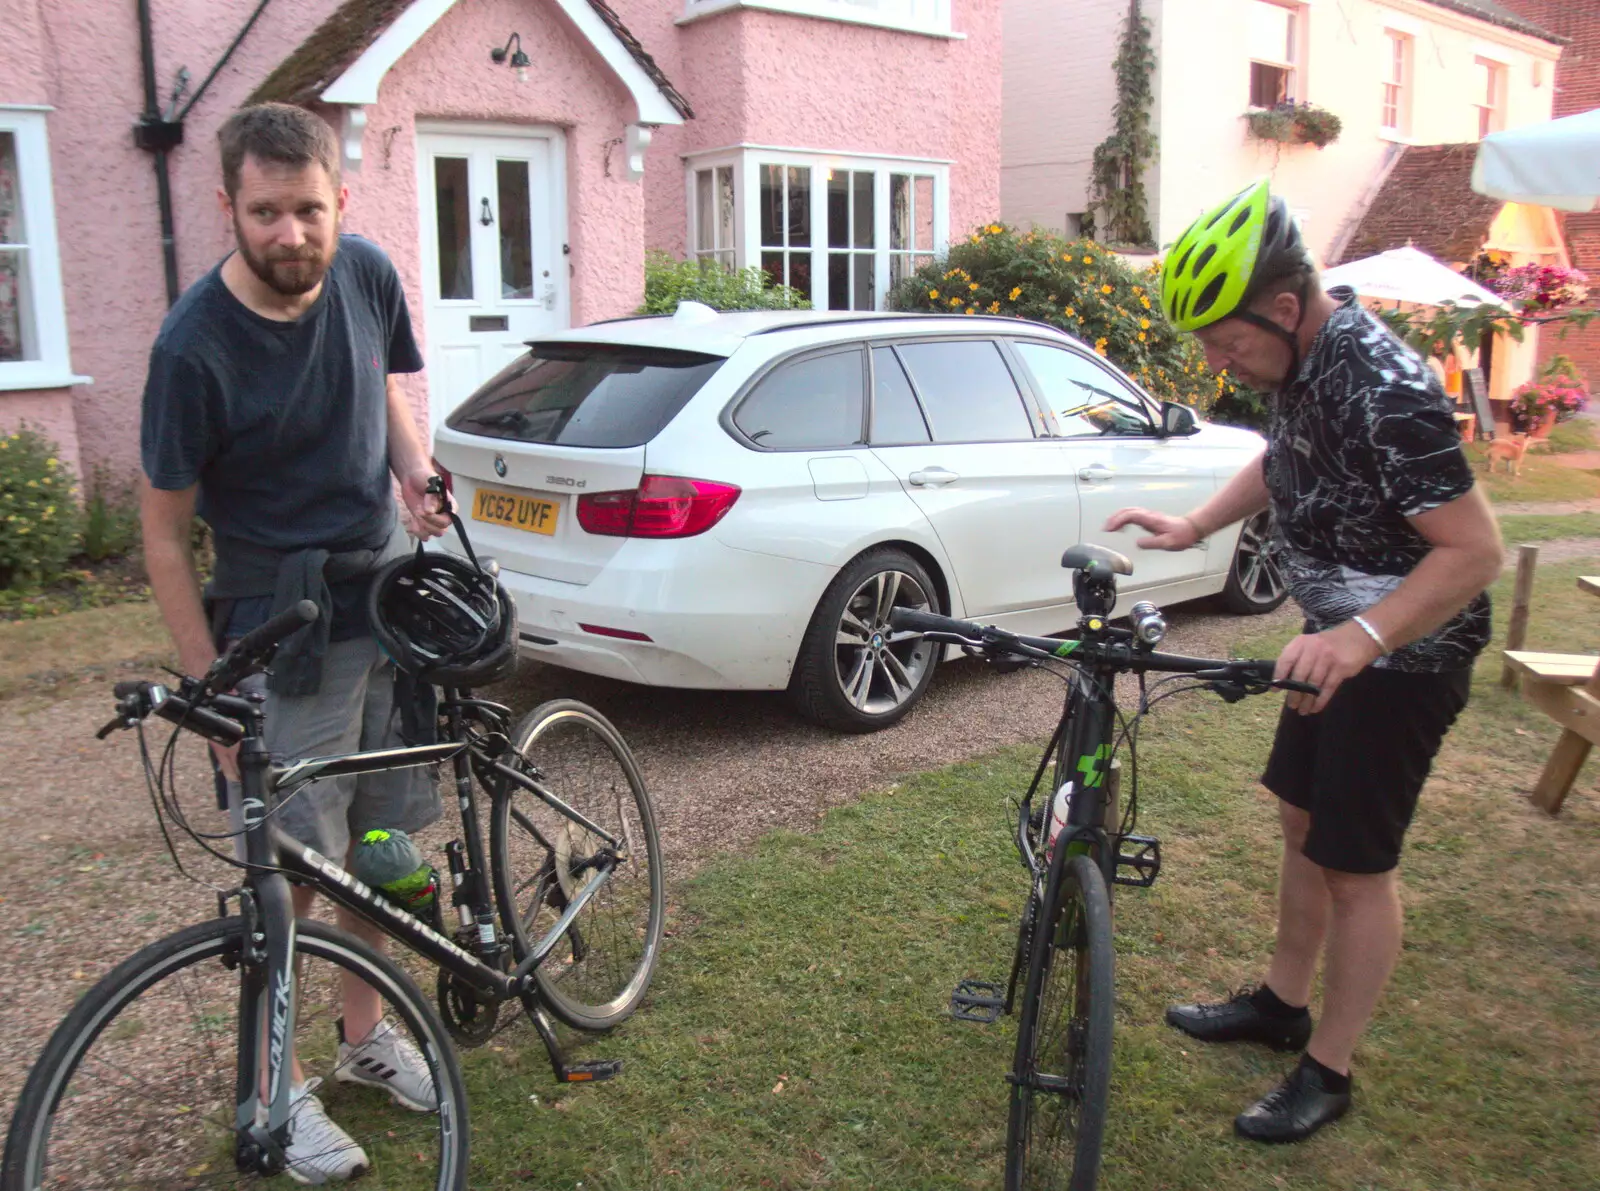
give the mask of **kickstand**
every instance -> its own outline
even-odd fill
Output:
[[[622,1060],[582,1060],[569,1062],[555,1032],[555,1026],[542,1004],[534,996],[528,995],[523,998],[525,1011],[532,1022],[547,1050],[556,1080],[564,1083],[605,1081],[621,1073]]]

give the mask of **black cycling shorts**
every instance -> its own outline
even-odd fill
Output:
[[[1468,700],[1471,670],[1436,673],[1410,673],[1370,667],[1341,684],[1322,712],[1306,716],[1284,707],[1262,782],[1276,796],[1310,814],[1312,820],[1302,854],[1320,867],[1348,873],[1382,873],[1396,867],[1418,797],[1444,736]]]

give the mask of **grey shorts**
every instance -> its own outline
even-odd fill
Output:
[[[400,718],[393,706],[395,669],[371,636],[331,643],[324,659],[321,689],[313,696],[287,697],[269,693],[265,705],[265,744],[277,764],[313,757],[400,746]],[[436,821],[442,813],[435,766],[419,767],[318,780],[299,789],[283,802],[273,818],[287,834],[342,864],[351,840],[376,827],[414,832]],[[235,831],[243,827],[238,783],[227,782],[229,813]],[[244,689],[263,689],[265,677],[257,674],[240,685]]]

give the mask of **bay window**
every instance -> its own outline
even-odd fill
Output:
[[[772,283],[794,287],[818,310],[875,310],[883,308],[889,290],[946,248],[948,236],[948,163],[741,147],[733,152],[701,155],[689,165],[689,252],[698,259],[713,259],[727,267],[759,267]]]

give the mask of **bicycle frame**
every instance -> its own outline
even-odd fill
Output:
[[[259,703],[235,708],[246,722],[240,760],[247,877],[238,892],[244,926],[236,1098],[236,1133],[281,1165],[289,1138],[290,1082],[286,1077],[296,1012],[294,986],[295,916],[288,886],[292,881],[320,892],[495,1001],[520,998],[546,1046],[558,1080],[573,1082],[595,1078],[595,1071],[568,1066],[540,1000],[532,972],[566,934],[573,919],[600,890],[626,856],[626,846],[522,772],[474,749],[473,741],[462,738],[461,703],[451,694],[444,706],[455,738],[436,744],[305,759],[280,768],[273,766],[262,737],[264,717]],[[604,840],[609,852],[536,947],[510,972],[493,967],[376,892],[331,859],[289,836],[270,819],[274,796],[281,789],[315,779],[392,770],[453,760],[466,843],[480,883],[486,871],[475,803],[470,793],[470,756],[485,761],[502,780],[523,787],[558,813]],[[493,941],[493,922],[483,923],[485,889],[463,891],[462,904],[471,904]],[[263,1087],[267,1104],[266,1125],[258,1123]],[[219,895],[219,908],[224,908],[229,895]]]

